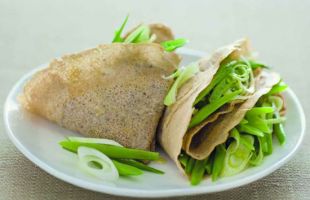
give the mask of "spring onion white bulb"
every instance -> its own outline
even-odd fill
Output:
[[[78,153],[79,163],[80,168],[86,172],[100,179],[110,181],[114,181],[118,179],[119,178],[119,174],[117,169],[110,158],[106,156],[106,155],[95,149],[90,148],[86,147],[79,147],[77,153]]]

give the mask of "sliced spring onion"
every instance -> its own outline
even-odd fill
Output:
[[[254,60],[250,60],[248,61],[250,65],[253,70],[259,68],[270,68],[267,66],[266,65]]]
[[[148,160],[158,160],[160,156],[158,152],[153,152],[137,149],[133,149],[122,147],[106,144],[85,143],[81,142],[77,142],[69,141],[66,140],[59,143],[63,148],[69,151],[76,153],[78,148],[82,146],[92,148],[97,150],[101,152],[111,158],[135,159]]]
[[[143,174],[143,171],[136,167],[122,163],[115,160],[112,160],[113,163],[117,169],[120,176],[137,176]]]
[[[189,156],[188,155],[184,153],[185,154],[181,154],[178,159],[183,167],[185,168],[189,159]]]
[[[264,133],[260,130],[248,124],[239,124],[238,129],[241,132],[245,132],[249,134],[258,136],[259,137],[264,137]]]
[[[249,117],[260,115],[274,112],[274,109],[271,107],[254,107],[246,113],[246,116]]]
[[[90,143],[105,144],[113,145],[122,147],[122,145],[117,142],[113,140],[100,138],[93,138],[79,137],[75,137],[71,136],[66,138],[69,139],[67,140],[74,142]]]
[[[195,159],[190,157],[188,160],[187,164],[185,168],[185,173],[189,175],[191,174],[196,161]]]
[[[115,31],[115,33],[114,37],[112,41],[112,43],[119,42],[123,42],[123,38],[121,36],[124,28],[128,20],[129,16],[128,14],[125,19],[120,28]]]
[[[249,164],[253,165],[254,166],[260,165],[261,164],[264,157],[264,155],[262,149],[262,141],[261,143],[262,138],[260,137],[256,137],[257,143],[256,147],[255,145],[255,150],[250,160],[249,159]]]
[[[221,173],[221,176],[225,177],[234,175],[240,172],[246,168],[250,159],[252,155],[252,150],[251,150],[242,142],[241,141],[243,140],[252,145],[254,145],[254,137],[250,135],[240,135],[240,139],[242,138],[238,147],[237,150],[232,153],[232,149],[235,150],[235,145],[237,145],[236,141],[234,141],[228,146],[225,157],[223,169]]]
[[[237,91],[236,91],[229,94],[215,102],[208,104],[199,110],[198,111],[192,118],[190,123],[189,128],[191,128],[195,126],[200,123],[209,116],[215,111],[225,104],[231,101],[241,92]]]
[[[190,123],[189,128],[190,128],[199,124],[214,112],[222,106],[236,99],[247,99],[249,95],[254,92],[254,76],[250,64],[243,58],[239,60],[234,60],[227,63],[222,63],[218,71],[209,85],[199,94],[194,103],[194,105],[198,110],[193,116]]]
[[[273,86],[271,90],[269,91],[268,95],[271,95],[280,93],[284,91],[288,88],[288,85],[286,84],[282,81],[280,81],[280,82]]]
[[[137,168],[142,170],[152,172],[158,174],[164,174],[164,172],[162,171],[149,166],[142,163],[134,160],[124,159],[118,159],[117,161],[121,163],[123,163]]]
[[[212,169],[212,176],[211,174],[212,181],[216,181],[219,177],[224,167],[226,154],[226,150],[224,144],[223,144],[216,146],[215,152],[213,164]]]
[[[286,140],[286,135],[284,130],[283,125],[282,123],[277,123],[273,125],[274,131],[275,134],[278,140],[281,145],[285,144]],[[274,113],[274,117],[277,119],[281,118],[280,117],[279,111],[277,111]]]
[[[150,28],[148,26],[144,25],[141,25],[137,28],[124,39],[124,43],[142,43],[151,42],[150,39]]]
[[[220,67],[220,68],[216,74],[215,75],[210,84],[199,94],[194,103],[195,106],[199,101],[200,101],[208,94],[209,94],[212,89],[228,75],[232,71],[231,66],[237,62],[235,61],[233,61],[228,64]]]
[[[175,81],[169,91],[164,100],[164,104],[167,106],[169,106],[173,104],[176,100],[177,92],[178,88],[179,88],[187,81],[197,73],[199,72],[199,66],[195,63],[192,64],[182,69],[178,69],[182,71],[178,72],[175,72],[175,74],[177,73],[178,75]]]
[[[111,159],[104,154],[99,151],[98,150],[86,147],[78,147],[77,152],[79,160],[79,165],[81,169],[85,171],[94,176],[104,180],[113,181],[117,179],[118,179],[119,175],[117,168],[116,168]]]
[[[205,166],[206,173],[210,175],[212,174],[213,159],[213,156],[210,156]]]
[[[191,174],[191,184],[193,185],[197,185],[202,181],[204,174],[205,170],[205,166],[207,162],[207,159],[203,159],[205,160],[198,160],[196,161]]]
[[[178,48],[184,46],[187,42],[188,44],[188,40],[183,38],[178,38],[178,39],[166,41],[162,42],[161,45],[165,50],[165,51],[170,52],[171,52]]]

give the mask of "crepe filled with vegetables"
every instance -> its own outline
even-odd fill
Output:
[[[245,38],[217,50],[211,57],[202,59],[178,70],[167,79],[172,77],[175,81],[165,99],[165,104],[168,106],[163,117],[160,128],[159,139],[160,143],[164,149],[174,161],[180,170],[189,177],[193,185],[198,184],[204,176],[210,175],[214,181],[221,177],[235,175],[249,166],[260,165],[264,156],[272,153],[272,138],[273,134],[277,136],[281,144],[285,142],[285,136],[282,128],[284,104],[281,93],[287,86],[281,82],[280,76],[252,58],[248,42]]]
[[[162,24],[139,25],[123,35],[128,18],[127,16],[120,28],[116,30],[111,44],[103,44],[95,48],[65,56],[54,60],[44,69],[36,73],[26,84],[19,100],[25,109],[41,116],[65,128],[81,133],[84,137],[68,137],[59,143],[61,147],[78,157],[78,166],[89,174],[106,181],[115,181],[120,176],[138,176],[146,171],[157,174],[165,174],[161,171],[145,164],[151,161],[162,160],[158,152],[154,152],[156,136],[160,144],[181,171],[189,178],[192,185],[198,185],[205,176],[211,176],[213,181],[223,177],[235,175],[248,167],[260,165],[265,156],[272,154],[275,135],[281,145],[285,143],[285,133],[283,127],[285,111],[285,102],[281,93],[288,87],[282,82],[281,77],[267,66],[254,59],[247,39],[242,39],[216,50],[211,56],[203,58],[184,67],[179,67],[180,57],[174,51],[188,42],[182,38],[175,39],[170,28]]]
[[[35,74],[27,83],[21,96],[20,101],[26,109],[60,125],[64,127],[90,137],[112,139],[127,147],[148,150],[153,150],[157,125],[164,108],[163,100],[173,81],[161,78],[170,74],[178,67],[180,59],[173,51],[178,46],[174,45],[172,32],[167,26],[159,24],[145,25],[140,25],[122,38],[122,33],[128,18],[116,32],[112,44],[105,44],[82,52],[69,55],[54,60],[44,69]]]

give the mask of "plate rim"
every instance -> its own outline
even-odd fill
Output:
[[[288,154],[270,167],[263,169],[257,173],[239,180],[231,181],[227,183],[223,183],[220,187],[216,186],[206,187],[191,187],[178,189],[156,190],[147,190],[123,188],[121,189],[106,185],[100,185],[90,182],[86,182],[83,180],[69,175],[51,167],[31,153],[15,136],[10,127],[7,115],[8,115],[8,108],[9,100],[13,97],[15,92],[23,82],[30,78],[33,73],[45,67],[47,64],[42,64],[22,76],[14,85],[10,91],[5,101],[3,112],[3,116],[6,133],[12,142],[25,157],[49,174],[63,181],[79,187],[93,191],[98,192],[119,196],[136,197],[142,198],[147,197],[151,198],[183,196],[204,194],[224,191],[242,186],[258,180],[270,174],[285,164],[295,155],[301,144],[305,135],[306,123],[305,115],[301,103],[292,89],[288,88],[287,92],[291,97],[296,107],[301,119],[301,134],[296,144]],[[199,57],[207,55],[205,52],[186,48],[180,48],[177,53],[191,55]]]

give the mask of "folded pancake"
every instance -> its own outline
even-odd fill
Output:
[[[82,52],[69,55],[54,60],[44,69],[36,73],[26,85],[20,99],[21,104],[28,110],[58,124],[63,127],[76,131],[86,136],[93,137],[112,139],[127,147],[149,150],[154,149],[154,141],[157,125],[164,108],[163,100],[172,83],[172,80],[165,80],[161,77],[171,74],[178,66],[180,60],[176,54],[167,52],[158,44],[154,43],[128,44],[122,43],[113,43],[96,47]]]
[[[203,58],[197,62],[200,71],[183,85],[179,89],[176,100],[173,104],[168,106],[162,119],[159,131],[159,139],[160,143],[164,149],[175,162],[180,170],[184,172],[179,160],[180,152],[184,152],[193,159],[203,160],[208,158],[217,145],[224,143],[228,139],[229,131],[233,128],[241,121],[248,110],[253,107],[259,98],[270,90],[272,86],[279,82],[280,78],[277,74],[258,67],[258,63],[250,62],[250,51],[247,39],[243,39],[237,41],[232,44],[219,49],[212,54],[210,58]],[[233,69],[235,74],[224,81],[222,74],[228,76],[224,69]],[[244,69],[248,70],[246,80],[242,77],[237,76],[243,74]],[[226,91],[225,94],[216,99],[216,94]],[[239,92],[239,86],[244,88],[244,93]],[[240,81],[234,82],[236,79]],[[230,101],[225,100],[230,99]]]

